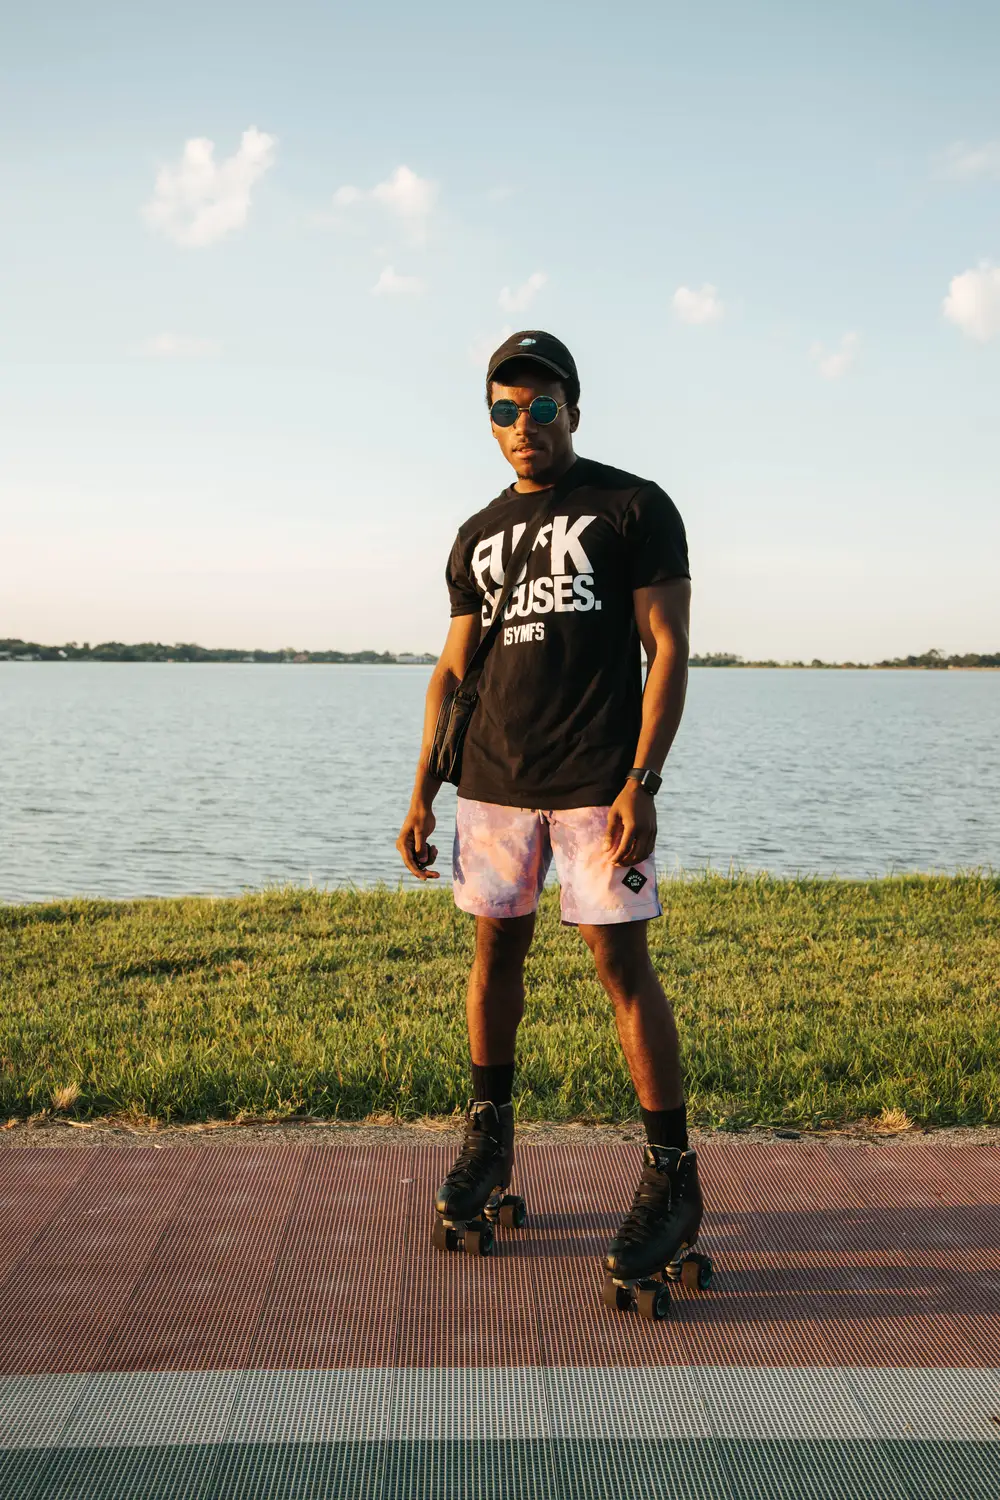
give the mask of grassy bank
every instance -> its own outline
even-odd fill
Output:
[[[313,1113],[355,1120],[380,1111],[406,1117],[446,1113],[465,1103],[467,1064],[462,1001],[472,942],[472,921],[455,911],[448,893],[285,891],[228,899],[0,907],[0,1115],[20,1118],[61,1105],[77,1118],[123,1113],[174,1120]],[[845,1123],[895,1109],[924,1124],[1000,1124],[1000,879],[970,876],[861,882],[708,878],[664,886],[667,918],[650,926],[654,958],[682,1027],[691,1112],[701,1124],[810,1126]],[[577,933],[559,926],[557,906],[547,893],[528,970],[529,1009],[522,1036],[518,1105],[524,1118],[620,1120],[635,1114],[634,1099],[606,1004]]]

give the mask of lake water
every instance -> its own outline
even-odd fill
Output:
[[[19,903],[81,894],[121,897],[199,892],[224,894],[284,882],[330,885],[405,880],[393,844],[409,798],[428,667],[63,664],[0,664],[0,900]],[[687,712],[660,793],[659,859],[662,871],[742,868],[855,876],[1000,865],[1000,673],[841,672],[701,669],[692,671]],[[448,874],[455,794],[446,787],[439,798],[440,864]]]

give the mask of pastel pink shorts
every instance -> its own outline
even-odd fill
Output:
[[[474,915],[505,919],[535,912],[552,858],[561,888],[561,911],[563,923],[597,925],[646,920],[661,915],[653,856],[635,866],[625,867],[613,864],[605,848],[608,807],[595,806],[549,811],[515,808],[458,797],[453,864],[454,892],[457,907]]]

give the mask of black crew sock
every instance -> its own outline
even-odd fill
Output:
[[[682,1103],[679,1107],[671,1110],[648,1110],[639,1105],[649,1144],[670,1147],[684,1151],[688,1150],[686,1104]]]
[[[474,1063],[471,1065],[473,1098],[476,1102],[489,1101],[498,1106],[511,1103],[515,1063],[511,1063],[479,1066]]]

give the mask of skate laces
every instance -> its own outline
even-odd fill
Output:
[[[674,1199],[674,1180],[668,1169],[658,1169],[653,1163],[647,1163],[644,1167],[634,1195],[632,1206],[615,1237],[621,1242],[644,1240],[649,1232],[672,1208]]]
[[[476,1184],[480,1168],[490,1162],[500,1149],[500,1142],[485,1127],[484,1121],[485,1111],[478,1111],[468,1115],[465,1136],[460,1154],[445,1179],[448,1183],[457,1186],[472,1186]]]

